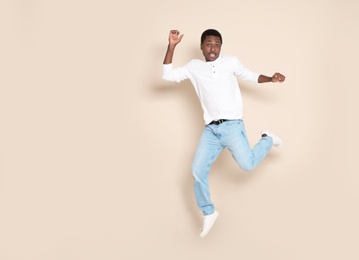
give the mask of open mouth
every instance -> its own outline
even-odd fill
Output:
[[[216,54],[214,53],[209,53],[209,57],[211,58],[215,58],[216,56]]]

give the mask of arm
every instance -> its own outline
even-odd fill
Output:
[[[258,78],[258,83],[260,83],[273,82],[273,83],[277,82],[281,83],[285,81],[285,76],[279,73],[275,73],[272,77],[269,77],[264,75],[260,75]]]
[[[163,63],[162,78],[165,80],[179,82],[181,81],[189,78],[189,72],[187,67],[186,66],[174,69],[173,68],[172,64],[172,60],[174,53],[175,47],[176,47],[178,43],[180,43],[183,37],[178,30],[171,30],[169,34],[169,42],[166,54]]]
[[[171,30],[169,36],[169,42],[166,54],[164,60],[163,64],[171,64],[172,62],[173,57],[175,48],[178,43],[180,43],[183,37],[183,34],[179,36],[180,32],[177,30]]]

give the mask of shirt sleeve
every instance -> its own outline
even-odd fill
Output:
[[[190,76],[190,74],[188,68],[188,63],[186,66],[177,68],[174,69],[172,65],[173,64],[163,64],[162,78],[165,80],[179,82],[189,78]]]
[[[246,68],[236,57],[234,61],[235,63],[235,75],[236,75],[242,79],[247,81],[254,82],[258,82],[258,77],[259,79],[260,74],[252,71],[247,68]]]

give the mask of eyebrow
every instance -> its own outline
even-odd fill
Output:
[[[214,42],[211,40],[207,40],[204,42],[208,43],[209,42]],[[219,41],[213,41],[216,43],[222,43]]]

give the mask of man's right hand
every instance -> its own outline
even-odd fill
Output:
[[[169,43],[165,57],[163,64],[171,64],[175,48],[178,43],[181,42],[181,41],[183,37],[183,33],[181,36],[180,33],[178,30],[171,30],[169,34]]]
[[[183,39],[184,34],[180,35],[180,32],[177,30],[171,30],[169,34],[169,44],[172,45],[177,45],[180,41],[181,43],[182,37]]]

